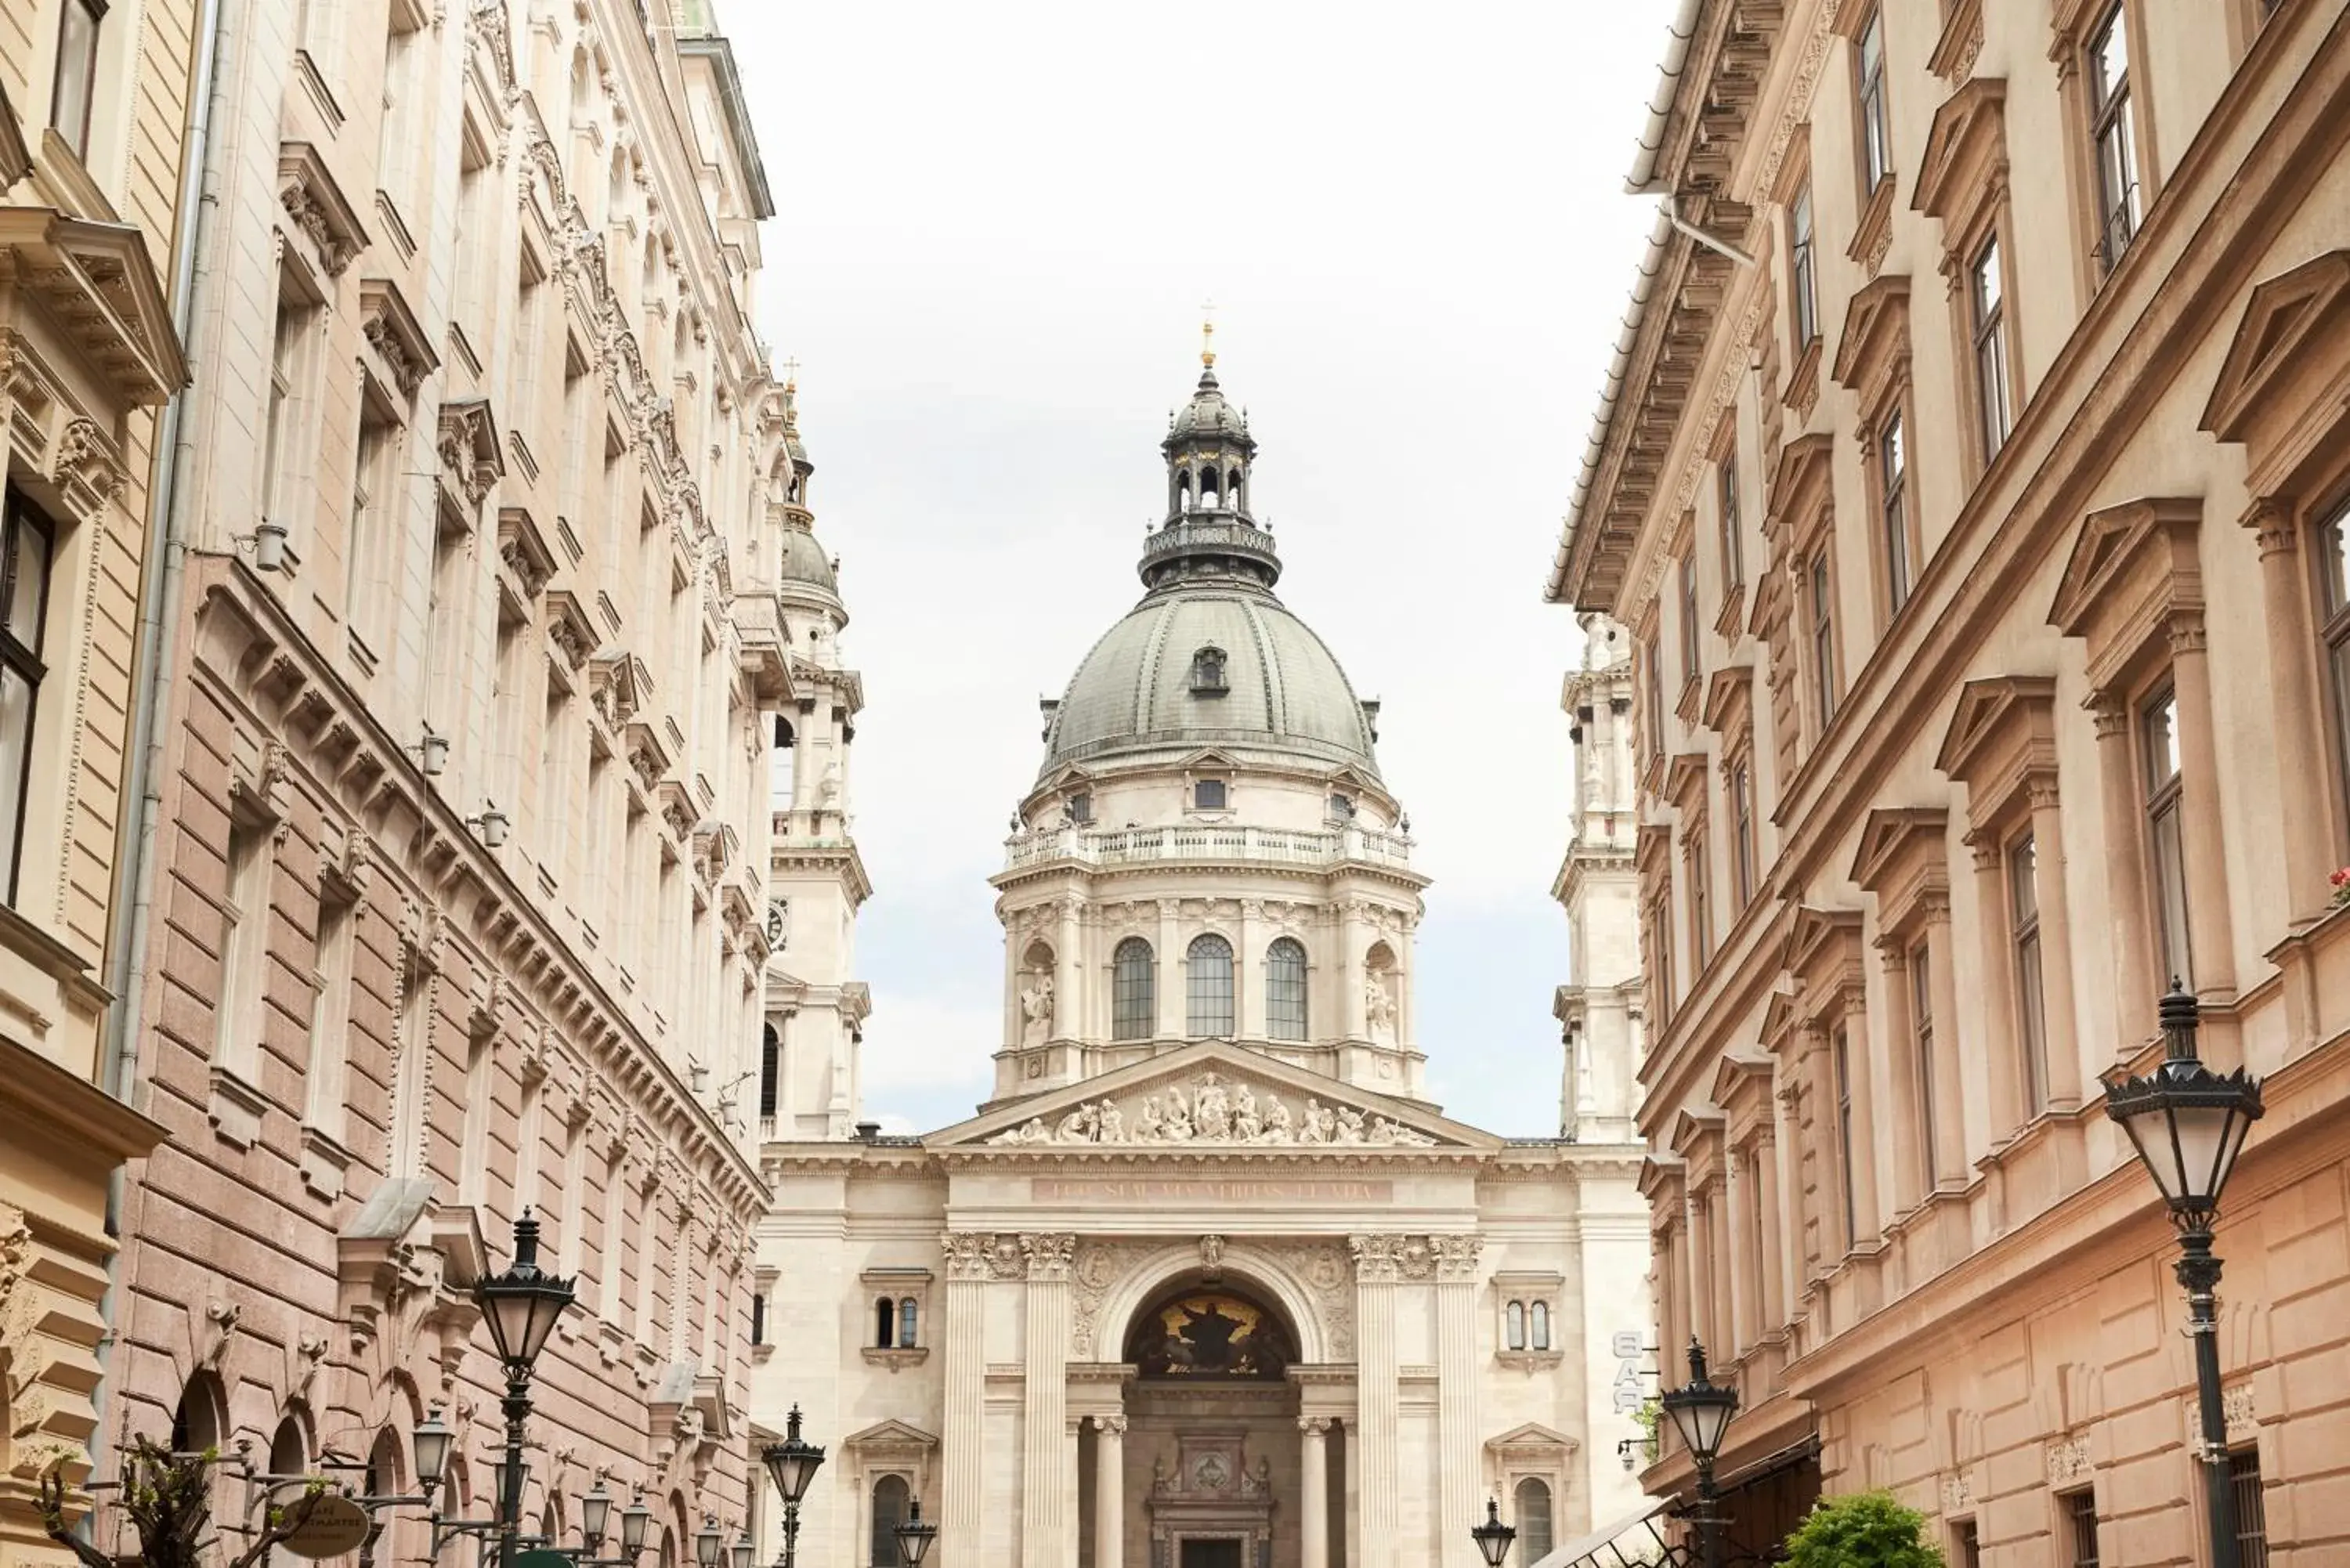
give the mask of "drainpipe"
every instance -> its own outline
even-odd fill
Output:
[[[186,551],[174,504],[192,452],[186,416],[188,389],[182,387],[166,403],[157,423],[156,450],[169,455],[158,467],[147,516],[148,551],[142,563],[125,798],[135,802],[136,827],[116,870],[111,909],[130,911],[113,932],[120,938],[108,963],[108,986],[113,996],[99,1062],[101,1087],[126,1104],[133,1097],[138,1052],[137,1015],[142,1003],[161,805],[161,766],[165,728],[159,721],[161,694],[169,684],[172,647],[183,581]],[[198,278],[211,208],[218,200],[210,177],[211,130],[225,91],[218,57],[227,26],[221,0],[198,0],[192,63],[171,276],[172,321],[192,370],[198,361],[194,336]],[[109,1396],[115,1377],[107,1375],[91,1393],[95,1422],[88,1442],[93,1469],[105,1474]],[[108,1259],[108,1285],[101,1308],[106,1345],[119,1345],[121,1251]],[[120,1239],[126,1183],[123,1165],[109,1174],[106,1202],[106,1233]]]
[[[1755,259],[1739,247],[1694,225],[1679,214],[1677,196],[1659,177],[1658,161],[1662,152],[1672,109],[1705,0],[1682,0],[1669,30],[1667,51],[1659,67],[1659,80],[1648,106],[1648,119],[1638,141],[1634,165],[1624,185],[1627,194],[1661,193],[1663,220],[1674,230],[1745,268],[1756,265]]]

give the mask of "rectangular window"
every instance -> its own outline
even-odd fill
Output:
[[[1827,550],[1824,548],[1814,556],[1807,572],[1814,704],[1820,730],[1825,732],[1835,717],[1838,695],[1835,659],[1832,581]]]
[[[17,901],[38,692],[47,670],[42,653],[55,538],[51,524],[23,493],[11,487],[5,492],[5,511],[0,511],[0,832],[5,854],[5,877],[0,879],[11,909]]]
[[[1687,837],[1690,897],[1690,919],[1696,965],[1700,973],[1711,961],[1713,953],[1710,889],[1710,867],[1705,839],[1701,833],[1690,833]]]
[[[1974,1521],[1960,1521],[1955,1528],[1956,1534],[1957,1558],[1956,1568],[1981,1568],[1979,1530]]]
[[[88,160],[92,106],[96,96],[99,29],[106,9],[105,0],[64,0],[49,123],[79,160]]]
[[[2062,1545],[2070,1552],[2070,1568],[2101,1568],[2096,1507],[2093,1489],[2064,1494],[2059,1500],[2064,1516],[2065,1529]]]
[[[1718,467],[1718,504],[1723,576],[1725,591],[1736,589],[1743,585],[1742,524],[1737,463],[1734,450],[1725,454]]]
[[[222,903],[221,975],[215,1011],[214,1061],[240,1073],[252,1074],[262,1036],[262,1007],[274,864],[272,825],[260,821],[236,821],[230,824],[225,863],[225,895]]]
[[[2141,707],[2141,737],[2146,779],[2147,824],[2164,981],[2174,978],[2191,989],[2193,984],[2189,918],[2185,880],[2181,800],[2182,785],[2175,691],[2166,684]]]
[[[1679,562],[1679,578],[1681,643],[1680,651],[1684,686],[1700,679],[1701,646],[1699,592],[1693,547]]]
[[[1832,1046],[1835,1078],[1837,1150],[1840,1163],[1842,1211],[1845,1221],[1845,1241],[1848,1249],[1857,1244],[1856,1169],[1857,1158],[1854,1144],[1853,1107],[1847,1031],[1840,1024],[1833,1033]]]
[[[2264,1498],[2258,1449],[2245,1449],[2231,1451],[2229,1456],[2230,1480],[2235,1507],[2237,1540],[2241,1568],[2267,1568],[2269,1558],[2265,1530]]]
[[[380,627],[394,579],[390,558],[400,535],[397,521],[401,429],[388,396],[363,374],[359,431],[351,495],[347,567],[346,617],[354,628],[363,632]]]
[[[352,904],[321,891],[314,942],[316,969],[305,1085],[306,1102],[305,1126],[321,1129],[339,1140],[345,1130],[344,1063],[348,1023],[356,911]]]
[[[408,212],[415,182],[416,149],[424,129],[419,121],[424,98],[418,80],[421,49],[416,46],[423,17],[409,6],[395,0],[390,8],[380,82],[382,109],[379,135],[378,173],[380,188],[406,220],[422,215]]]
[[[1877,443],[1881,493],[1881,520],[1886,567],[1888,612],[1897,616],[1905,606],[1911,588],[1911,567],[1906,500],[1906,446],[1902,420],[1898,413],[1889,418]]]
[[[1908,967],[1912,1028],[1912,1044],[1918,1087],[1919,1126],[1918,1150],[1925,1189],[1932,1190],[1938,1175],[1934,1155],[1934,1132],[1937,1116],[1937,1087],[1933,1069],[1934,1023],[1929,947],[1922,941],[1908,951]]]
[[[2019,1043],[2021,1046],[2028,1114],[2036,1115],[2046,1106],[2047,1052],[2041,936],[2036,882],[2036,848],[2033,835],[2025,834],[2007,851],[2007,862]]]
[[[1222,810],[1227,808],[1228,794],[1226,781],[1211,779],[1198,780],[1195,784],[1195,807],[1201,810]]]
[[[1891,171],[1888,116],[1887,112],[1882,31],[1882,7],[1871,14],[1860,35],[1856,59],[1862,185],[1865,194],[1873,193]]]
[[[1807,182],[1797,193],[1789,210],[1791,306],[1794,349],[1798,355],[1818,337],[1818,325],[1811,192]]]
[[[1653,988],[1653,1009],[1657,1030],[1669,1026],[1677,1001],[1675,986],[1670,920],[1669,917],[1669,884],[1648,908],[1645,922],[1643,961]]]
[[[1661,754],[1663,744],[1662,671],[1658,639],[1652,636],[1642,642],[1642,663],[1645,667],[1644,718],[1645,732],[1642,738],[1644,753],[1652,758]]]
[[[541,867],[559,881],[567,874],[567,850],[574,836],[569,821],[573,727],[569,722],[569,691],[551,675],[546,681],[541,743],[537,832],[542,847]]]
[[[1742,760],[1732,768],[1730,782],[1730,803],[1733,836],[1732,851],[1733,890],[1741,910],[1752,900],[1754,889],[1754,859],[1752,776],[1749,764]]]
[[[2335,748],[2345,783],[2350,783],[2350,499],[2345,499],[2321,528],[2317,535],[2324,618],[2322,632],[2324,658],[2330,680]]]
[[[322,305],[304,293],[291,267],[281,268],[263,440],[263,488],[261,515],[286,524],[298,552],[306,535],[295,525],[312,510],[304,504],[304,481],[308,473],[319,421],[317,379]]]
[[[1970,288],[1976,393],[1983,461],[1988,463],[2002,448],[2012,426],[2011,393],[2000,241],[1995,234],[1985,241],[1970,265]]]
[[[2085,64],[2097,187],[2098,255],[2106,271],[2116,265],[2138,227],[2141,202],[2134,136],[2134,119],[2128,69],[2128,46],[2124,5],[2116,0],[2090,42]]]

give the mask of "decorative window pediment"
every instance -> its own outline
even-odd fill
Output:
[[[2084,520],[2048,618],[2064,634],[2085,639],[2091,687],[2103,690],[2125,673],[2176,616],[2189,616],[2199,621],[2204,604],[2197,545],[2203,504],[2200,497],[2143,498],[2094,512]]]
[[[546,605],[546,628],[549,640],[574,671],[584,669],[592,656],[599,639],[585,607],[574,593],[559,590],[547,594]]]
[[[1948,898],[1947,813],[1939,808],[1877,808],[1868,813],[1850,876],[1856,884],[1877,896],[1880,928],[1890,934],[1907,929],[1916,916]]]
[[[1775,561],[1783,562],[1801,557],[1819,532],[1833,519],[1831,480],[1833,438],[1825,432],[1813,432],[1791,441],[1783,448],[1769,489],[1764,530]]]
[[[384,278],[369,278],[362,281],[360,318],[363,336],[404,398],[412,398],[423,380],[440,366],[422,327],[393,281]]]
[[[1752,667],[1742,665],[1718,669],[1709,681],[1702,710],[1704,726],[1727,737],[1735,737],[1744,730],[1751,719]]]
[[[1943,221],[1954,251],[1960,237],[1972,234],[1980,218],[2005,190],[2008,168],[2004,141],[2004,104],[2006,83],[2003,78],[1974,78],[1954,93],[1936,113],[1922,158],[1913,208]]]
[[[621,649],[595,656],[591,661],[589,685],[591,701],[605,723],[617,729],[633,722],[650,688],[650,677],[640,659]]]
[[[328,276],[339,276],[356,256],[370,244],[357,211],[340,190],[317,149],[308,142],[290,141],[280,146],[279,198],[296,229],[313,245],[318,267]]]
[[[47,307],[42,330],[21,319],[23,305],[11,302],[0,326],[36,344],[47,337],[82,360],[88,375],[120,397],[123,408],[161,404],[188,383],[189,377],[162,288],[140,231],[129,225],[72,219],[50,208],[0,206],[0,273],[13,276],[17,296]]]
[[[1865,286],[1852,297],[1842,331],[1833,373],[1838,384],[1857,394],[1866,423],[1872,423],[1890,395],[1909,379],[1909,278],[1905,275],[1886,275]]]
[[[1754,1127],[1768,1126],[1774,1064],[1771,1058],[1738,1052],[1724,1054],[1717,1066],[1710,1093],[1714,1103],[1721,1106],[1731,1126],[1732,1142],[1742,1145]]]
[[[512,587],[525,601],[536,599],[556,570],[556,559],[528,509],[512,505],[501,508],[498,522],[498,547],[502,565],[512,578]]]
[[[2054,711],[2054,681],[2048,677],[2015,676],[1976,680],[1964,685],[1937,759],[1939,770],[1967,785],[1970,821],[1979,830],[2010,815],[2028,784],[2054,784],[2057,768]]]
[[[1664,793],[1687,819],[1702,811],[1704,784],[1709,760],[1708,754],[1700,751],[1675,753],[1669,762]]]
[[[2350,388],[2350,249],[2335,249],[2256,286],[2244,309],[2199,423],[2201,429],[2247,447],[2248,487],[2256,494],[2272,494],[2292,489],[2298,471],[2314,458],[2333,458]]]
[[[1857,909],[1825,910],[1799,905],[1782,948],[1781,967],[1803,983],[1806,1015],[1817,1016],[1847,990],[1856,999],[1862,991],[1864,972],[1863,914]]]

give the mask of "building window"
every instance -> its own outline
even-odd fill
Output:
[[[2141,708],[2141,730],[2147,784],[2147,813],[2164,974],[2191,988],[2193,983],[2189,920],[2186,894],[2181,814],[2182,784],[2175,691],[2166,684]]]
[[[1742,525],[1736,453],[1734,448],[1724,454],[1718,466],[1718,504],[1723,577],[1725,592],[1738,589],[1743,583]]]
[[[901,1299],[899,1304],[897,1346],[901,1349],[915,1349],[919,1344],[918,1334],[919,1303],[915,1298],[910,1296]]]
[[[1981,1550],[1978,1526],[1973,1520],[1965,1520],[1958,1522],[1955,1528],[1957,1552],[1956,1568],[1981,1568]]]
[[[1149,943],[1138,937],[1128,937],[1117,945],[1113,960],[1113,1038],[1119,1041],[1149,1039],[1155,1029],[1154,955]]]
[[[1734,893],[1741,911],[1752,898],[1754,888],[1754,856],[1751,766],[1742,759],[1731,768],[1729,793],[1732,832],[1731,860]]]
[[[1513,1351],[1523,1351],[1526,1346],[1526,1319],[1525,1305],[1523,1301],[1513,1300],[1506,1304],[1506,1347]]]
[[[64,0],[49,124],[79,159],[88,160],[88,138],[97,81],[99,29],[106,9],[105,0]]]
[[[1681,556],[1679,566],[1681,672],[1684,686],[1698,680],[1700,675],[1700,604],[1694,548]]]
[[[1934,1025],[1929,946],[1922,941],[1908,952],[1908,970],[1912,1025],[1912,1045],[1918,1094],[1918,1155],[1926,1191],[1932,1191],[1938,1176],[1934,1156],[1934,1132],[1937,1116],[1937,1086],[1933,1072]]]
[[[2245,1449],[2231,1451],[2229,1457],[2230,1480],[2234,1501],[2240,1561],[2243,1568],[2266,1568],[2269,1562],[2265,1529],[2264,1498],[2258,1449]]]
[[[1833,588],[1828,552],[1825,547],[1814,556],[1806,573],[1809,595],[1814,705],[1820,730],[1825,732],[1836,715],[1837,686],[1835,664]]]
[[[1710,891],[1710,866],[1703,833],[1689,833],[1686,836],[1689,870],[1690,919],[1693,950],[1697,970],[1700,973],[1711,961],[1713,953]]]
[[[1536,1300],[1531,1304],[1529,1315],[1531,1345],[1535,1351],[1545,1351],[1551,1349],[1550,1314],[1547,1303]]]
[[[776,1029],[771,1024],[763,1027],[758,1113],[764,1123],[772,1121],[777,1110],[780,1043]]]
[[[1196,781],[1194,788],[1194,805],[1199,810],[1222,810],[1227,808],[1228,794],[1227,784],[1224,780],[1204,779]]]
[[[2000,241],[1995,234],[1986,239],[1970,265],[1970,290],[1976,391],[1983,461],[1988,463],[2002,448],[2011,428],[2012,404]]]
[[[1890,416],[1877,443],[1888,614],[1898,615],[1910,595],[1912,570],[1906,497],[1907,463],[1905,432],[1899,413]]]
[[[46,671],[42,650],[55,538],[51,524],[23,493],[12,488],[5,492],[5,513],[0,513],[0,832],[6,833],[5,895],[11,909],[17,900],[37,697]]]
[[[1296,940],[1284,937],[1273,941],[1266,954],[1266,1005],[1268,1035],[1273,1039],[1285,1041],[1307,1040],[1307,970],[1305,950]]]
[[[883,1349],[893,1348],[896,1344],[896,1302],[886,1296],[876,1301],[876,1346]]]
[[[1222,937],[1211,933],[1195,938],[1187,950],[1186,975],[1187,1033],[1191,1036],[1229,1038],[1234,1032],[1234,1001],[1232,949]]]
[[[1225,672],[1226,657],[1222,649],[1211,646],[1201,648],[1195,652],[1191,665],[1190,688],[1196,696],[1223,696],[1229,691]]]
[[[1091,825],[1093,818],[1093,805],[1089,793],[1080,792],[1070,796],[1068,802],[1068,816],[1072,823],[1080,826]]]
[[[386,567],[397,543],[397,509],[401,429],[389,401],[370,379],[363,379],[359,429],[352,486],[346,606],[347,618],[363,632],[380,624],[391,587]]]
[[[870,1568],[899,1568],[902,1561],[896,1535],[897,1527],[907,1520],[910,1488],[902,1477],[892,1475],[880,1478],[872,1487],[872,1522],[870,1546]]]
[[[1818,337],[1818,324],[1811,191],[1807,182],[1796,194],[1789,209],[1790,283],[1794,351],[1798,355]]]
[[[1873,193],[1891,171],[1888,116],[1887,111],[1882,33],[1882,7],[1872,13],[1860,34],[1856,56],[1856,101],[1860,119],[1859,134],[1863,193]]]
[[[1518,1483],[1518,1539],[1525,1544],[1526,1562],[1537,1563],[1551,1553],[1550,1485],[1529,1477]]]
[[[754,1347],[766,1344],[764,1335],[766,1302],[763,1294],[754,1292],[751,1297],[751,1323],[750,1342]]]
[[[1847,1031],[1841,1024],[1833,1033],[1832,1046],[1835,1078],[1837,1145],[1841,1175],[1841,1194],[1846,1248],[1857,1245],[1857,1210],[1855,1180],[1857,1156],[1854,1145],[1852,1093]]]
[[[2116,265],[2135,234],[2140,218],[2140,199],[2128,67],[2128,45],[2124,4],[2116,0],[2089,45],[2086,70],[2097,186],[2098,254],[2106,271]]]
[[[2048,1071],[2042,950],[2036,882],[2036,847],[2033,836],[2026,833],[2007,853],[2012,937],[2019,1030],[2028,1111],[2036,1116],[2046,1105]]]
[[[1662,691],[1662,673],[1658,639],[1652,636],[1642,640],[1641,651],[1646,678],[1644,711],[1645,732],[1642,738],[1645,752],[1652,757],[1661,754],[1664,740]]]
[[[2344,501],[2318,533],[2325,618],[2322,632],[2325,660],[2331,679],[2335,739],[2339,760],[2345,781],[2350,781],[2350,500]]]
[[[2064,1546],[2070,1550],[2070,1568],[2101,1568],[2100,1560],[2097,1517],[2094,1489],[2086,1489],[2064,1495],[2059,1499],[2065,1522]]]

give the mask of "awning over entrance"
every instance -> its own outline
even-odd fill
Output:
[[[1672,1548],[1667,1543],[1658,1521],[1669,1504],[1670,1499],[1650,1499],[1639,1510],[1553,1551],[1529,1568],[1626,1568],[1629,1565],[1668,1563],[1676,1561]]]

